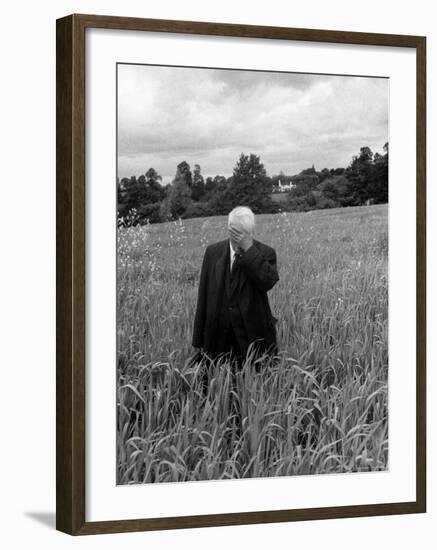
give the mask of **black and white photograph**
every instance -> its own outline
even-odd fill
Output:
[[[117,393],[116,480],[121,485],[386,471],[389,467],[388,400],[388,326],[389,78],[380,77],[120,63],[116,67],[117,121],[116,194],[117,259],[116,364]]]
[[[2,282],[3,390],[1,549],[66,550],[120,549],[233,550],[300,547],[310,550],[428,550],[436,538],[437,498],[431,490],[437,453],[437,401],[432,398],[437,382],[432,365],[437,363],[437,250],[432,238],[437,234],[436,148],[437,110],[430,106],[437,89],[437,31],[432,3],[418,0],[407,9],[392,0],[367,2],[354,10],[346,0],[299,2],[113,1],[37,3],[19,0],[3,5],[1,102],[3,139]]]

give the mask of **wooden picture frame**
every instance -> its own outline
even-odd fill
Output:
[[[426,37],[231,24],[131,18],[75,14],[57,20],[57,93],[56,97],[57,121],[57,200],[57,347],[56,464],[57,530],[74,535],[281,522],[426,512],[426,305],[426,88]],[[86,517],[85,431],[86,427],[85,380],[85,266],[86,248],[85,215],[86,200],[85,177],[86,152],[85,143],[85,32],[89,28],[129,30],[136,31],[269,39],[380,46],[415,49],[416,53],[417,125],[416,143],[417,253],[416,272],[417,276],[416,439],[416,499],[410,502],[250,512],[87,522]]]

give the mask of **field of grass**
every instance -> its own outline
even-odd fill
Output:
[[[257,216],[256,238],[274,247],[277,253],[280,280],[269,294],[272,312],[279,320],[277,325],[280,353],[275,360],[265,359],[256,370],[249,357],[236,379],[236,388],[231,385],[230,366],[222,362],[204,365],[191,362],[191,337],[200,268],[205,246],[227,237],[225,216],[118,229],[117,368],[117,482],[121,484],[385,470],[388,462],[388,340],[388,210],[386,205],[375,206]],[[239,401],[242,418],[242,433],[235,430],[232,399]],[[204,368],[208,369],[210,384],[205,395],[201,389]]]

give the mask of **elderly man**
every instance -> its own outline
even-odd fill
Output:
[[[240,362],[246,355],[248,348],[252,343],[257,353],[274,352],[276,348],[276,339],[275,320],[270,309],[267,293],[279,279],[276,262],[276,254],[274,249],[253,238],[255,223],[254,213],[247,207],[241,206],[230,211],[228,218],[228,239],[218,242],[207,247],[204,257],[201,271],[192,342],[193,346],[201,349],[212,358],[224,353],[230,353]]]

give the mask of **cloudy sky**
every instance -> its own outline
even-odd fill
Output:
[[[144,174],[151,166],[161,175],[165,184],[174,177],[177,165],[184,160],[191,165],[200,164],[204,176],[230,175],[241,152],[259,154],[270,176],[279,173],[294,174],[314,164],[317,169],[346,166],[363,145],[380,152],[388,138],[388,103],[389,83],[388,79],[358,77],[318,75],[138,65],[118,65],[118,176],[123,177]]]

